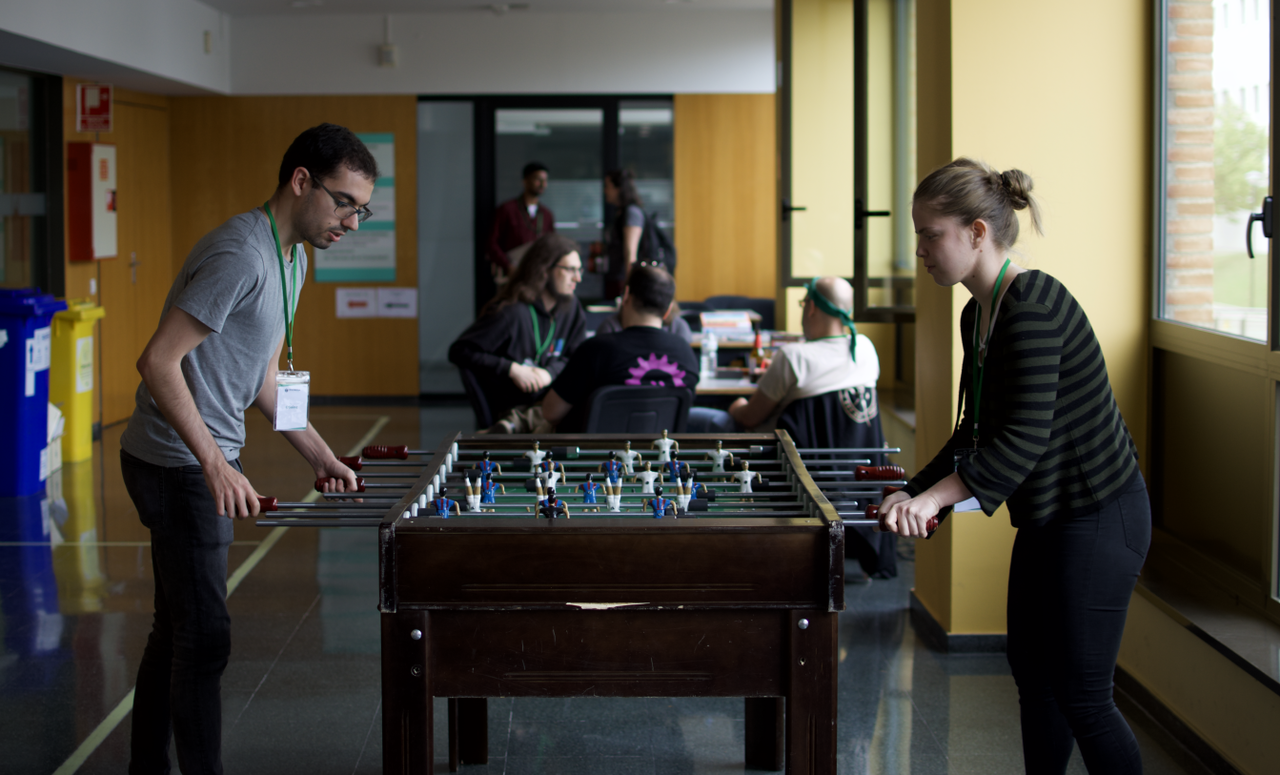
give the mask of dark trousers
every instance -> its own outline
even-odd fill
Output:
[[[1118,500],[1101,509],[1079,517],[1056,520],[1045,526],[1019,529],[1013,550],[1008,595],[1008,659],[1019,691],[1024,759],[1027,775],[1061,775],[1066,769],[1074,743],[1078,743],[1087,769],[1092,775],[1141,773],[1142,767],[1137,741],[1113,700],[1114,672],[1130,599],[1150,542],[1151,514],[1145,486],[1139,475]]]
[[[138,673],[133,708],[130,775],[169,773],[169,743],[171,735],[176,744],[178,763],[184,775],[222,773],[220,680],[230,655],[230,620],[226,604],[227,557],[233,534],[232,520],[219,516],[199,466],[164,468],[146,463],[121,450],[123,480],[143,523],[150,531],[155,586],[154,621]]]

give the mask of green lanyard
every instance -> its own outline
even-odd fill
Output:
[[[276,223],[267,201],[263,206],[271,225],[276,244],[282,280],[282,290],[286,331],[287,362],[290,372],[294,370],[292,358],[293,352],[292,341],[294,317],[296,313],[296,303],[297,269],[296,250],[292,264],[292,289],[286,282],[287,274]]]
[[[528,305],[532,321],[534,340],[536,351],[535,362],[540,364],[543,355],[550,347],[552,343],[555,331],[555,321],[553,317],[550,329],[545,340],[541,340],[540,333],[540,327],[537,314],[533,305]]]
[[[979,415],[980,411],[983,380],[985,368],[985,357],[979,359],[979,344],[978,331],[980,327],[981,313],[981,305],[978,303],[978,313],[974,324],[973,347],[974,362],[973,377],[973,391],[974,399],[973,412],[974,416],[973,433],[974,448],[978,448],[979,432]],[[988,329],[986,340],[989,345],[995,315],[995,308],[1005,273],[1011,262],[1007,257],[998,276],[996,285],[993,291]]]

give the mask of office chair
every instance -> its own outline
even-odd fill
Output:
[[[590,396],[585,433],[660,433],[663,429],[675,433],[684,431],[693,398],[691,391],[685,388],[650,386],[611,385],[597,389]]]

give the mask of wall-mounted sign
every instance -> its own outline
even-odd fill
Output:
[[[76,90],[76,132],[112,132],[112,124],[113,86],[104,84],[78,84]]]

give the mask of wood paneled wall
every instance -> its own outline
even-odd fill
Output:
[[[177,268],[200,237],[232,216],[261,205],[275,189],[280,160],[290,143],[303,129],[328,121],[360,132],[394,132],[397,169],[383,173],[396,176],[397,248],[396,286],[417,288],[416,97],[406,96],[225,97],[172,97],[173,177],[173,261]],[[295,332],[295,367],[312,373],[312,392],[316,395],[361,395],[406,396],[418,394],[418,332],[416,319],[336,319],[334,283],[315,284],[312,269],[298,308]]]
[[[95,403],[94,419],[106,425],[127,419],[132,413],[139,380],[135,362],[157,327],[163,303],[173,278],[170,172],[170,127],[169,98],[121,89],[115,89],[112,133],[75,133],[75,86],[82,81],[66,78],[63,82],[63,120],[64,142],[95,142],[115,144],[117,155],[117,205],[118,257],[91,262],[66,262],[66,294],[68,298],[92,298],[107,311],[95,334],[96,386],[102,400]],[[90,279],[97,280],[98,294],[90,296]]]
[[[776,296],[777,262],[776,235],[776,148],[775,99],[773,94],[675,95],[674,97],[674,190],[676,212],[677,298],[694,301],[721,294],[768,298]]]

